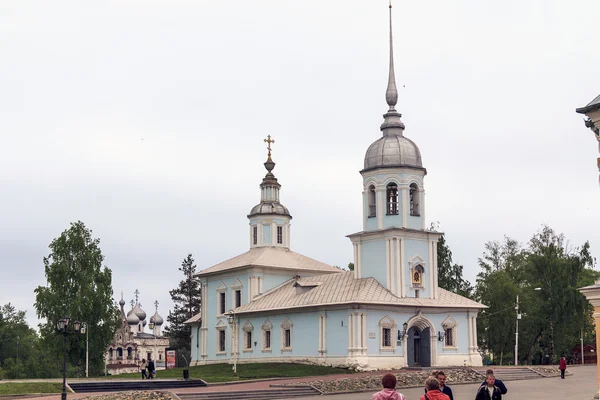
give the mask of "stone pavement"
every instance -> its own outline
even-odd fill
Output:
[[[583,400],[591,400],[597,388],[596,365],[592,366],[584,366],[570,367],[569,371],[573,374],[562,380],[558,377],[554,378],[544,378],[532,380],[507,381],[508,392],[502,400],[518,400],[522,399],[533,400],[560,399]],[[185,388],[173,390],[174,393],[214,392],[257,390],[270,389],[270,383],[286,383],[306,381],[307,377],[301,378],[259,381],[222,385],[213,385],[203,388]],[[359,392],[342,394],[293,398],[297,400],[370,400],[372,392]],[[460,384],[451,386],[456,400],[467,400],[474,399],[478,384]],[[418,400],[423,393],[423,388],[412,388],[399,390],[406,396],[407,400]],[[19,400],[60,400],[60,395],[50,395],[42,397],[19,397]],[[79,399],[100,393],[87,393],[75,394],[69,393],[67,399]],[[332,379],[349,377],[347,374],[338,376],[326,376]],[[323,379],[327,377],[319,377]]]
[[[572,374],[563,380],[558,377],[529,380],[505,381],[509,393],[503,396],[503,400],[545,400],[550,399],[591,400],[597,389],[597,367],[593,366],[582,366],[572,367],[568,369]],[[293,400],[371,400],[371,393],[359,393],[328,395],[317,397],[298,397]],[[461,384],[451,386],[455,400],[471,400],[475,398],[476,391],[479,385],[475,384]],[[400,389],[408,400],[418,400],[424,392],[422,388]]]

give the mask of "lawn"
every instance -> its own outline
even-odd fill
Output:
[[[0,396],[5,395],[27,394],[42,393],[62,393],[62,383],[52,382],[39,382],[23,383],[9,382],[7,383],[0,383]]]
[[[234,378],[231,364],[214,364],[191,367],[188,368],[190,378],[199,378],[211,383],[242,380],[287,377],[293,377],[316,376],[336,374],[351,374],[353,371],[346,369],[312,365],[284,363],[258,363],[254,364],[238,364],[237,368],[238,376]],[[161,370],[157,370],[157,378],[183,378],[183,368],[175,368],[177,369]],[[107,378],[118,379],[124,379],[141,378],[141,373],[125,374],[110,376]]]

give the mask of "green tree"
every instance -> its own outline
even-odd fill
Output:
[[[0,307],[0,367],[4,378],[32,378],[39,377],[36,373],[30,370],[27,366],[29,359],[37,355],[32,348],[39,341],[36,332],[28,326],[25,320],[25,311],[18,310],[10,303]]]
[[[92,237],[92,231],[86,228],[81,221],[74,223],[49,245],[50,254],[43,259],[47,284],[35,289],[36,296],[35,307],[38,317],[46,321],[40,325],[40,333],[45,347],[49,349],[55,360],[62,360],[63,346],[63,337],[56,332],[56,322],[64,316],[69,316],[72,321],[77,320],[87,323],[89,331],[89,366],[91,375],[99,375],[104,369],[104,356],[107,346],[112,340],[119,321],[119,311],[112,298],[112,274],[110,269],[102,265],[104,258],[99,247],[100,240]],[[67,336],[68,363],[82,371],[85,360],[85,338],[77,333]],[[60,371],[60,362],[55,364]]]
[[[165,329],[165,334],[170,338],[171,346],[177,349],[179,355],[183,354],[189,362],[191,351],[191,326],[184,324],[185,321],[201,311],[201,284],[194,276],[196,269],[196,265],[191,253],[183,261],[179,269],[183,274],[185,279],[181,281],[177,288],[169,291],[171,298],[174,303],[174,307],[167,317],[167,321],[169,324]]]
[[[445,240],[445,236],[441,236],[437,243],[438,273],[438,283],[439,287],[469,298],[473,298],[473,287],[467,280],[463,278],[463,266],[458,264],[453,264],[451,251]]]

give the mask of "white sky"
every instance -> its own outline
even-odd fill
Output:
[[[82,219],[100,240],[107,266],[112,269],[115,299],[122,290],[128,303],[137,287],[147,313],[157,298],[164,318],[172,306],[168,293],[183,278],[177,269],[188,252],[193,253],[200,270],[248,250],[247,212],[258,202],[266,155],[263,138],[270,133],[274,138],[275,173],[283,187],[281,198],[293,215],[292,249],[321,261],[344,266],[352,260],[352,247],[345,235],[361,230],[361,168],[366,147],[380,137],[388,63],[387,1],[328,0],[128,1],[12,1],[0,2],[0,273],[0,305],[9,302],[28,312],[29,323],[36,323],[33,289],[45,283],[42,259],[48,252],[47,245],[74,221]],[[419,145],[428,174],[425,185],[428,222],[439,220],[457,262],[465,266],[466,277],[474,281],[484,243],[508,235],[525,242],[545,223],[566,235],[574,246],[590,240],[594,256],[600,250],[598,199],[597,147],[593,135],[575,111],[600,93],[597,27],[600,4],[597,0],[394,1],[394,29],[399,105],[408,136]]]

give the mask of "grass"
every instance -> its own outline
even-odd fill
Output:
[[[237,368],[238,376],[234,378],[231,364],[214,364],[191,367],[188,368],[190,378],[200,378],[210,383],[256,379],[287,377],[295,377],[316,376],[336,374],[349,374],[353,372],[347,369],[303,364],[279,363],[258,363],[254,364],[238,364]],[[157,370],[157,378],[183,378],[183,368],[175,368],[177,369],[161,370]],[[108,379],[141,379],[141,373],[125,374],[109,376]]]
[[[9,382],[5,383],[0,383],[0,395],[13,395],[41,393],[62,393],[62,383],[50,382],[28,382],[24,383],[18,382]]]

